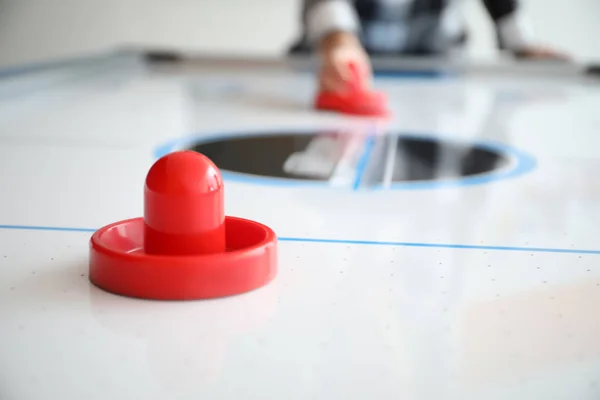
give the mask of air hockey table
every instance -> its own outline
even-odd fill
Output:
[[[311,105],[316,85],[311,60],[262,60],[198,57],[171,60],[125,52],[0,72],[0,400],[263,399],[545,399],[600,399],[600,185],[594,176],[600,169],[600,83],[573,66],[501,63],[471,65],[435,60],[375,60],[375,86],[389,96],[393,117],[385,120],[313,111]],[[273,228],[278,237],[278,273],[270,284],[242,295],[209,300],[173,302],[134,299],[111,294],[89,283],[89,238],[100,226],[143,214],[143,184],[148,169],[160,156],[182,149],[201,152],[216,162],[225,180],[225,213],[259,221]]]

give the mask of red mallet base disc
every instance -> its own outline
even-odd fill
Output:
[[[383,93],[373,91],[361,92],[347,92],[343,93],[327,92],[323,91],[318,94],[315,101],[315,108],[319,110],[339,112],[353,115],[376,116],[388,116],[389,112],[387,105],[387,100]]]
[[[244,293],[265,285],[275,278],[277,271],[277,238],[273,230],[260,223],[240,218],[225,216],[226,251],[221,253],[179,256],[148,254],[144,252],[144,219],[139,218],[122,221],[105,226],[94,233],[90,243],[90,281],[100,288],[113,293],[130,297],[159,300],[189,300],[222,297]]]

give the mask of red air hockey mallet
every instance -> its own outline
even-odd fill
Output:
[[[257,222],[225,215],[223,182],[220,172],[213,162],[203,155],[193,151],[178,151],[164,156],[154,163],[147,174],[144,195],[144,217],[121,221],[105,226],[94,233],[91,238],[89,276],[93,284],[109,292],[130,297],[160,300],[188,300],[221,297],[247,292],[267,284],[277,275],[277,238],[272,229]]]
[[[362,76],[357,65],[352,62],[349,66],[351,73],[352,79],[347,83],[346,90],[338,92],[323,91],[319,92],[315,100],[315,108],[319,110],[332,111],[355,115],[385,117],[389,116],[389,112],[387,103],[387,99],[383,93],[365,88],[362,82]]]

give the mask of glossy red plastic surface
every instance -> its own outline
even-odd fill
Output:
[[[192,151],[182,151],[165,155],[152,166],[147,175],[144,193],[144,217],[145,221],[144,242],[144,251],[149,254],[182,255],[221,253],[225,251],[224,194],[222,177],[213,162],[203,155]]]
[[[352,73],[352,78],[348,83],[346,89],[340,92],[321,91],[317,95],[315,102],[315,108],[321,110],[334,111],[348,114],[370,116],[379,116],[384,117],[389,115],[386,96],[381,92],[375,91],[365,88],[365,86],[361,81],[360,75],[356,66],[352,64],[349,66]]]
[[[317,97],[315,103],[315,108],[326,111],[332,111],[355,115],[372,116],[388,116],[389,112],[386,106],[385,99],[382,94],[377,92],[351,93],[320,92]]]
[[[93,234],[90,245],[90,279],[93,284],[107,291],[130,297],[165,300],[186,300],[211,298],[233,295],[253,290],[270,282],[277,274],[277,237],[269,227],[256,222],[240,218],[224,216],[224,187],[220,172],[208,158],[196,152],[182,151],[165,155],[153,165],[148,173],[144,192],[145,206],[144,217],[117,222],[104,227]]]
[[[277,274],[277,253],[275,233],[269,228],[256,222],[228,216],[225,221],[227,252],[203,255],[180,256],[147,254],[144,250],[144,220],[140,218],[118,222],[102,228],[94,233],[91,241],[90,264],[90,279],[96,286],[113,293],[131,297],[162,300],[186,300],[212,298],[240,294],[268,284]]]

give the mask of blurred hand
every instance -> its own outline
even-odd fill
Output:
[[[515,52],[515,54],[519,59],[532,60],[539,60],[562,61],[571,61],[571,57],[564,53],[546,47],[540,46],[531,46],[533,47],[528,47]]]
[[[319,78],[320,89],[326,91],[339,92],[345,90],[350,82],[357,78],[353,75],[358,74],[358,82],[351,82],[357,85],[369,86],[372,78],[372,71],[369,57],[358,39],[354,34],[345,32],[335,32],[322,39],[319,45],[319,49],[322,63]],[[351,67],[352,63],[356,69],[354,72]]]

